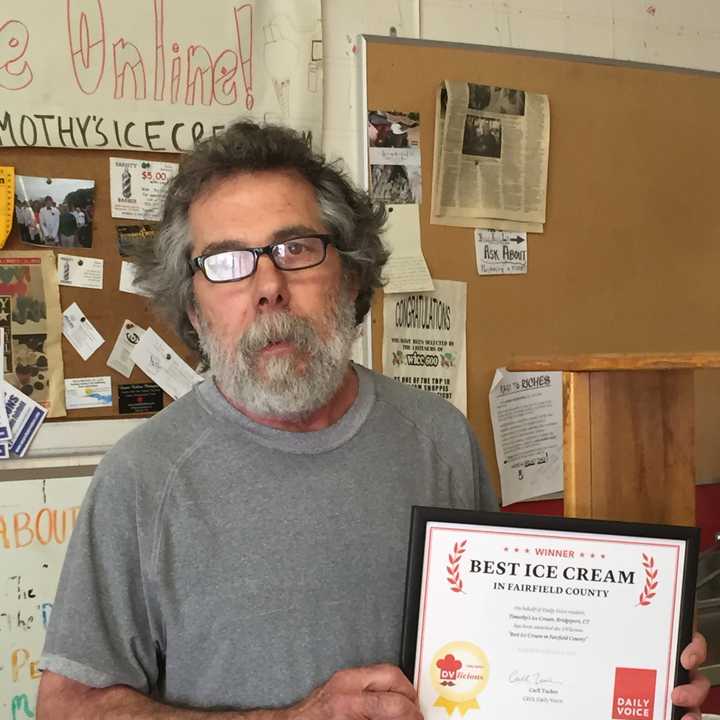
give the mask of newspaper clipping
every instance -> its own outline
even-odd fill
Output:
[[[437,93],[431,223],[523,231],[542,232],[545,223],[550,121],[548,96],[515,89],[457,81],[445,81]]]
[[[449,401],[465,414],[467,407],[466,372],[466,308],[467,286],[464,282],[434,280],[436,290],[432,292],[385,295],[384,299],[383,372],[394,379],[437,394]]]

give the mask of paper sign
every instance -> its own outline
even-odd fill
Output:
[[[164,202],[169,183],[178,172],[178,164],[170,162],[159,162],[136,159],[110,157],[110,179],[111,213],[112,217],[156,221],[161,221]]]
[[[203,380],[202,376],[194,372],[164,340],[149,327],[131,353],[131,359],[155,382],[175,400],[189,391],[194,384]]]
[[[32,440],[47,414],[47,410],[33,400],[22,393],[6,381],[3,381],[4,403],[10,426],[12,438],[9,448],[11,453],[19,457],[24,456]]]
[[[508,274],[526,274],[528,261],[527,240],[527,233],[496,230],[475,229],[475,245],[477,270],[479,275]]]
[[[101,259],[62,254],[58,254],[58,281],[59,285],[97,289],[103,289],[103,271],[104,261]]]
[[[383,271],[388,284],[383,288],[386,294],[409,292],[434,291],[434,285],[422,253],[419,214],[419,205],[388,205],[388,219],[383,239],[392,253]]]
[[[147,295],[147,293],[135,285],[135,281],[136,267],[134,263],[123,261],[122,260],[119,287],[119,291],[142,295]]]
[[[65,379],[65,400],[67,410],[73,409],[112,406],[112,399],[111,378],[107,375],[97,377],[73,378]]]
[[[74,303],[63,312],[63,335],[81,356],[86,361],[105,341],[104,339],[85,316],[77,304],[78,303]]]
[[[467,401],[466,376],[466,307],[467,283],[435,279],[436,290],[431,293],[420,293],[393,295],[386,295],[384,299],[383,362],[383,373],[397,380],[434,393],[447,400],[465,414]]]
[[[535,499],[563,490],[563,443],[562,372],[510,372],[502,368],[496,370],[489,396],[497,462],[500,472],[503,505],[530,499]]]
[[[145,330],[131,321],[126,319],[123,323],[121,330],[116,339],[113,349],[107,361],[107,365],[121,374],[129,378],[134,367],[134,363],[131,357],[131,352],[139,342]]]

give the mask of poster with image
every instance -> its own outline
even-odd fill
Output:
[[[421,201],[420,115],[416,112],[403,112],[370,110],[368,114],[368,133],[370,180],[370,194],[373,199],[394,204],[416,204]]]
[[[48,417],[65,416],[59,289],[54,253],[45,251],[2,251],[0,255],[0,326],[4,328],[5,348],[3,375],[5,380],[48,410]]]

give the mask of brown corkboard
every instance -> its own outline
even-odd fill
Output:
[[[93,222],[93,240],[91,248],[43,248],[21,242],[16,222],[2,251],[18,250],[68,254],[104,259],[103,290],[60,286],[60,303],[63,310],[75,301],[106,341],[86,362],[66,340],[62,338],[62,349],[65,378],[109,375],[112,381],[113,407],[69,410],[66,417],[46,421],[110,418],[130,418],[138,415],[120,415],[118,411],[117,384],[145,383],[151,380],[136,366],[128,379],[105,364],[126,317],[144,328],[150,326],[193,367],[198,360],[183,344],[176,335],[151,309],[146,297],[119,291],[120,267],[122,258],[118,251],[116,226],[142,224],[141,221],[111,218],[109,187],[109,160],[111,156],[178,162],[179,154],[139,152],[36,148],[21,148],[3,147],[0,153],[0,164],[15,167],[15,175],[95,180],[95,214]],[[171,398],[164,394],[164,404],[171,402]]]
[[[487,395],[495,368],[506,365],[514,355],[531,355],[719,351],[720,347],[720,250],[716,176],[720,161],[720,77],[716,74],[482,47],[371,38],[367,41],[367,107],[420,112],[422,167],[421,233],[423,250],[433,278],[467,281],[468,414],[497,483],[497,475]],[[513,87],[550,96],[551,128],[546,232],[528,235],[528,275],[479,277],[476,271],[472,229],[429,224],[436,91],[444,78]],[[698,443],[709,441],[711,428],[717,428],[720,388],[715,371],[704,371],[696,381],[696,395],[709,391],[715,400],[698,403]],[[715,441],[712,448],[698,446],[699,472],[720,476],[720,452]],[[374,364],[381,368],[382,306],[378,299],[373,310]]]

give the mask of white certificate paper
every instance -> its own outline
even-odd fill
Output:
[[[447,720],[453,714],[470,718],[528,718],[608,720],[669,720],[672,716],[671,691],[675,684],[677,657],[691,631],[692,602],[685,567],[697,562],[696,538],[679,538],[695,529],[662,528],[680,532],[676,537],[610,534],[546,529],[568,520],[544,518],[540,527],[520,527],[520,515],[514,522],[502,514],[477,513],[507,524],[471,524],[429,520],[425,526],[423,562],[416,577],[420,582],[414,676],[424,720]],[[598,528],[619,523],[573,521]],[[635,525],[637,530],[661,526]]]

